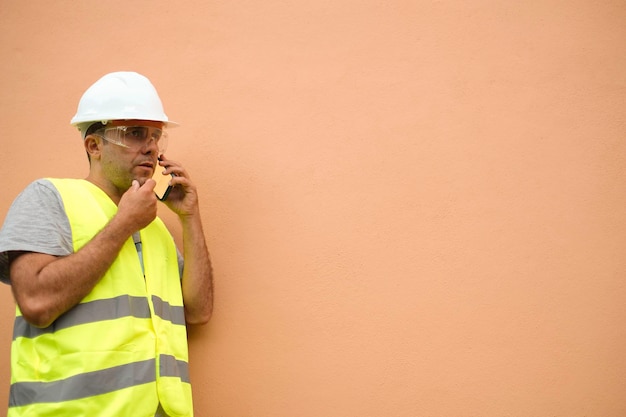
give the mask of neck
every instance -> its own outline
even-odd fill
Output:
[[[118,205],[122,195],[124,194],[125,190],[121,190],[116,187],[109,181],[107,181],[90,173],[85,179],[98,187],[103,190],[116,205]]]

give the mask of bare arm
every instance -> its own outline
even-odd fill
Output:
[[[197,191],[185,170],[177,163],[162,157],[161,165],[167,167],[165,174],[173,173],[177,176],[172,178],[171,183],[174,187],[164,203],[178,215],[182,223],[183,239],[183,256],[185,261],[182,280],[182,291],[184,303],[186,321],[191,324],[205,324],[211,319],[213,308],[213,287],[212,270],[209,253],[206,245],[204,233],[199,211]]]
[[[208,251],[206,245],[202,226],[199,215],[195,215],[182,219],[183,229],[183,250],[185,262],[182,280],[182,289],[184,301],[186,321],[191,324],[204,324],[208,322],[212,314],[213,306],[212,268]]]
[[[152,191],[155,183],[151,180],[141,187],[136,183],[123,195],[118,207],[118,212],[111,220],[93,239],[77,252],[65,257],[57,257],[45,254],[28,252],[14,252],[10,254],[10,271],[12,290],[17,303],[25,319],[32,324],[39,327],[47,327],[62,314],[77,304],[88,294],[104,275],[115,259],[127,239],[136,231],[150,223],[156,216],[156,199]]]

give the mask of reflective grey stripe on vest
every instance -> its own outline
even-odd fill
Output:
[[[122,389],[155,381],[155,361],[152,359],[118,366],[97,371],[80,374],[61,380],[50,382],[20,382],[12,384],[10,390],[9,407],[15,407],[39,403],[53,403],[74,400],[107,393]]]
[[[17,337],[34,338],[43,334],[48,334],[63,329],[83,324],[126,317],[133,317],[146,319],[151,317],[149,306],[146,298],[123,295],[113,298],[96,300],[79,304],[61,316],[51,325],[45,328],[38,328],[31,325],[21,316],[15,318],[13,337],[14,341]],[[173,306],[156,296],[152,296],[155,311],[156,315],[177,325],[185,325],[184,308],[180,306]]]
[[[162,354],[159,358],[159,366],[160,370],[159,372],[160,376],[167,377],[176,377],[180,378],[182,382],[190,383],[188,363],[181,360],[177,360],[174,356]]]
[[[141,361],[77,375],[61,380],[50,382],[20,382],[12,384],[10,390],[9,407],[15,407],[39,403],[53,403],[80,399],[103,394],[155,381],[156,370],[154,359]],[[160,355],[159,360],[160,376],[180,378],[183,383],[190,383],[188,363],[169,355]]]
[[[180,306],[172,306],[167,302],[158,297],[159,296],[152,295],[152,300],[155,314],[163,319],[171,322],[176,325],[185,325],[184,307]]]
[[[56,331],[78,325],[130,316],[140,318],[150,318],[151,316],[147,300],[142,297],[135,297],[124,295],[109,299],[101,299],[79,304],[61,316],[51,325],[45,328],[38,328],[29,324],[24,318],[20,316],[15,318],[13,338],[14,340],[18,337],[34,338],[43,334],[52,333]]]

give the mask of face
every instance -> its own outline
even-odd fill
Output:
[[[129,188],[133,180],[138,180],[140,184],[144,184],[147,179],[152,177],[154,170],[158,167],[159,143],[164,126],[162,122],[135,120],[120,120],[107,123],[105,130],[97,132],[100,137],[104,136],[104,140],[101,140],[101,156],[100,161],[101,165],[102,179],[121,194]],[[128,127],[125,129],[119,126]]]

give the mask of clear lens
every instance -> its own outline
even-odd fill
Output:
[[[143,126],[115,126],[103,129],[102,137],[109,142],[128,148],[135,151],[151,145],[152,142],[156,143],[159,153],[164,153],[167,147],[168,137],[166,131],[158,128]]]

